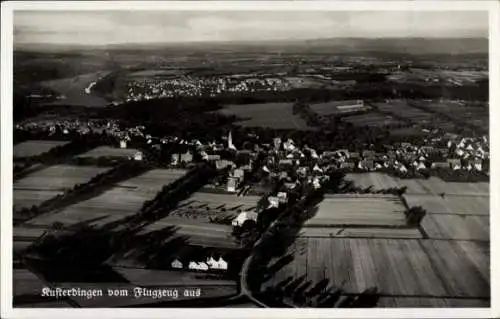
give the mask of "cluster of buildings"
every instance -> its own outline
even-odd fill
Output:
[[[275,78],[271,77],[267,78],[242,78],[224,77],[205,79],[187,77],[183,79],[173,79],[142,81],[131,81],[128,85],[125,101],[136,101],[157,98],[164,98],[180,96],[192,97],[205,96],[216,96],[220,94],[225,94],[251,92],[276,91],[283,91],[289,89],[289,84],[284,78]]]
[[[186,268],[190,270],[199,271],[220,270],[225,271],[228,269],[228,262],[221,257],[217,260],[212,257],[210,257],[204,262],[189,261],[188,263],[184,264],[178,259],[175,259],[171,264],[171,268],[181,270]]]

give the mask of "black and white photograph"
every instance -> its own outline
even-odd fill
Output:
[[[283,1],[269,7],[232,2],[169,4],[165,1],[142,7],[137,2],[109,2],[102,6],[59,1],[42,6],[26,2],[11,10],[11,29],[2,31],[3,40],[11,37],[9,62],[11,71],[2,67],[2,233],[8,228],[8,238],[2,237],[2,269],[8,261],[9,308],[42,311],[49,308],[215,308],[239,310],[241,319],[259,308],[281,308],[297,314],[305,308],[328,310],[371,308],[367,315],[382,309],[457,309],[448,313],[457,319],[462,307],[488,311],[492,308],[492,213],[495,181],[490,185],[492,157],[490,126],[492,99],[490,94],[492,22],[492,2],[445,1],[448,6],[404,6],[407,1],[393,1],[400,9],[354,1],[346,7]],[[4,71],[9,79],[9,91],[4,91]]]

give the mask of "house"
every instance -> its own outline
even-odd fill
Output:
[[[279,207],[279,198],[275,196],[269,196],[268,199],[269,204],[268,208],[274,207],[277,208]]]
[[[174,166],[179,164],[180,160],[179,161],[180,157],[180,154],[176,153],[171,155],[171,162],[170,160],[171,165],[175,165]]]
[[[195,269],[203,271],[207,271],[209,268],[207,264],[203,262],[200,262],[197,264],[197,268]]]
[[[183,163],[191,163],[193,159],[193,154],[189,151],[187,151],[187,152],[180,155],[180,162]]]
[[[340,169],[353,169],[355,166],[356,165],[352,162],[344,162],[340,164]]]
[[[142,161],[143,159],[143,153],[139,151],[135,153],[133,157],[134,159],[134,160],[138,161]]]
[[[323,171],[316,163],[314,167],[313,166],[313,171],[319,173],[323,173]]]
[[[285,166],[286,165],[293,165],[293,160],[291,159],[282,159],[279,161],[279,165]]]
[[[234,177],[229,177],[227,183],[227,191],[230,192],[234,193],[237,190],[239,182],[238,178]]]
[[[363,158],[374,158],[375,156],[375,152],[371,150],[364,150],[362,153]]]
[[[474,167],[477,171],[482,171],[482,160],[480,159],[475,159],[473,163]]]
[[[216,161],[216,168],[219,170],[224,169],[229,166],[232,167],[236,167],[236,164],[233,162],[225,159],[221,159]]]
[[[359,152],[350,152],[348,157],[351,159],[355,160],[360,158],[361,157]]]
[[[308,167],[304,166],[300,166],[302,167],[297,168],[296,172],[298,172],[296,173],[302,176],[306,176],[307,175]]]
[[[177,259],[176,259],[171,263],[171,267],[177,269],[181,269],[183,268],[183,264]]]
[[[218,262],[212,257],[208,257],[210,258],[207,258],[206,263],[211,269],[213,269],[215,264]]]
[[[297,182],[285,182],[284,185],[287,189],[293,189],[297,186]]]
[[[447,163],[450,165],[448,166],[454,170],[457,170],[461,168],[461,161],[462,160],[454,158],[456,159],[447,159]]]
[[[190,261],[188,265],[188,269],[195,270],[199,269],[198,268],[198,264],[196,262],[192,261]]]
[[[127,141],[123,139],[121,139],[120,142],[120,148],[124,149],[127,148]]]
[[[220,256],[218,260],[216,260],[212,257],[208,258],[207,259],[206,264],[211,268],[209,269],[214,269],[227,270],[228,266],[228,263],[221,257]]]
[[[241,181],[243,180],[245,175],[245,171],[243,169],[239,168],[237,169],[235,169],[232,174],[233,177],[237,178]],[[231,163],[235,165],[235,164],[231,162]]]
[[[278,137],[273,139],[273,144],[275,149],[279,149],[281,145],[281,138]]]
[[[398,170],[403,173],[404,173],[408,172],[407,168],[403,165],[401,165]]]
[[[315,189],[319,189],[321,186],[321,184],[319,178],[315,177],[317,178],[314,178],[312,182],[313,186]]]
[[[216,266],[217,266],[217,269],[226,270],[228,269],[228,263],[221,257],[219,257],[219,261],[218,259]]]
[[[215,161],[220,160],[221,156],[217,154],[207,154],[205,158],[204,159],[208,161]]]
[[[417,166],[416,165],[416,170],[421,170],[426,169],[426,164],[425,166],[424,162],[419,162]]]
[[[277,196],[280,203],[286,203],[287,201],[287,193],[285,192],[278,192]]]
[[[431,164],[431,168],[435,169],[438,168],[450,168],[450,166],[448,162],[440,161],[436,161]]]
[[[241,226],[243,225],[245,221],[250,220],[257,221],[258,214],[256,212],[248,211],[242,211],[232,222],[232,226]]]

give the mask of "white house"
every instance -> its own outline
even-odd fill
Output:
[[[323,171],[316,163],[313,169],[313,171],[321,173],[323,173]]]
[[[197,270],[206,271],[210,268],[209,267],[206,263],[202,262],[199,262],[197,265]]]
[[[214,268],[214,266],[217,262],[213,257],[209,257],[208,259],[207,257],[206,263],[210,268]]]
[[[313,183],[312,181],[313,186],[315,189],[319,189],[321,186],[320,182],[318,178],[314,178]]]
[[[143,156],[142,152],[139,151],[135,153],[134,156],[134,160],[138,161],[142,161],[143,160]]]
[[[127,141],[125,139],[121,139],[120,142],[120,148],[124,149],[127,148]]]
[[[274,196],[269,196],[268,198],[269,204],[268,208],[275,207],[279,207],[279,198]]]
[[[196,262],[190,261],[188,267],[188,269],[194,270],[198,269],[198,264]]]
[[[242,226],[246,220],[252,220],[256,222],[258,214],[255,212],[243,211],[245,212],[241,212],[232,222],[232,226]]]
[[[403,165],[402,164],[399,168],[399,171],[405,173],[408,171],[406,167]]]
[[[171,155],[171,165],[175,165],[174,166],[179,164],[179,159],[180,155],[176,153]]]
[[[180,155],[180,162],[189,163],[191,163],[193,159],[193,154],[189,151],[187,151],[187,152]]]
[[[171,266],[172,268],[181,269],[183,268],[183,264],[177,259],[175,259],[171,264]]]
[[[208,258],[206,264],[208,264],[210,268],[210,269],[214,269],[227,270],[228,266],[228,263],[221,257],[220,256],[218,260],[216,260],[212,257]]]
[[[219,257],[219,259],[216,264],[218,269],[227,270],[228,268],[228,263],[221,257]]]
[[[236,191],[238,187],[238,179],[234,177],[230,177],[228,178],[227,187],[227,191],[232,193],[236,192]]]
[[[421,162],[417,165],[416,169],[419,170],[421,170],[426,168],[425,164],[422,162]]]
[[[287,193],[285,192],[278,192],[277,196],[280,202],[285,203],[287,202]]]

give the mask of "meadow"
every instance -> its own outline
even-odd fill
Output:
[[[245,119],[240,122],[241,126],[252,127],[268,127],[276,129],[288,129],[307,130],[311,129],[301,117],[292,113],[292,103],[266,103],[262,104],[229,105],[218,111],[226,115],[233,115]]]
[[[379,127],[397,125],[403,125],[404,123],[400,121],[389,115],[385,115],[376,113],[369,113],[357,115],[347,116],[342,119],[343,122],[351,123],[355,126],[364,126]]]
[[[110,157],[129,157],[134,155],[138,150],[129,148],[122,149],[122,148],[107,146],[100,146],[98,147],[93,149],[85,153],[75,156],[78,158],[89,158]]]
[[[356,186],[366,188],[372,186],[374,191],[383,189],[407,186],[406,194],[418,194],[439,195],[443,193],[447,195],[476,195],[489,196],[489,183],[487,182],[468,183],[452,182],[446,182],[436,177],[431,177],[427,179],[404,179],[393,177],[383,173],[353,173],[347,174],[345,179],[353,181]]]
[[[305,227],[352,226],[358,225],[367,226],[385,226],[390,227],[405,226],[406,222],[404,212],[406,208],[403,204],[400,199],[395,196],[385,195],[361,195],[354,194],[350,195],[326,195],[325,199],[319,204],[318,210],[312,219],[306,220]]]
[[[313,284],[327,278],[332,285],[344,289],[349,293],[358,293],[375,285],[384,297],[403,298],[443,298],[447,299],[454,298],[486,299],[490,297],[489,244],[469,241],[451,241],[424,239],[410,239],[310,238],[298,238],[288,251],[293,254],[294,261],[278,271],[266,285],[275,285],[290,276],[294,278],[305,276],[305,282],[309,281]],[[417,306],[418,302],[414,301],[406,306]]]
[[[68,144],[68,141],[62,141],[40,140],[30,140],[18,144],[13,147],[13,158],[23,158],[37,156],[45,153],[58,146],[62,146]]]
[[[75,166],[62,164],[60,165],[54,165],[33,173],[19,180],[14,183],[13,200],[15,210],[25,207],[37,206],[43,202],[72,188],[78,184],[83,184],[89,181],[95,176],[108,170],[108,168],[89,166]]]
[[[114,187],[98,196],[78,203],[70,206],[59,212],[49,214],[45,214],[29,221],[30,225],[50,226],[55,222],[59,222],[66,225],[70,225],[81,222],[91,222],[92,225],[102,225],[113,221],[120,220],[128,216],[135,214],[142,206],[145,201],[153,199],[163,186],[169,184],[182,177],[187,171],[174,169],[154,169],[143,174],[125,181],[115,184]]]

